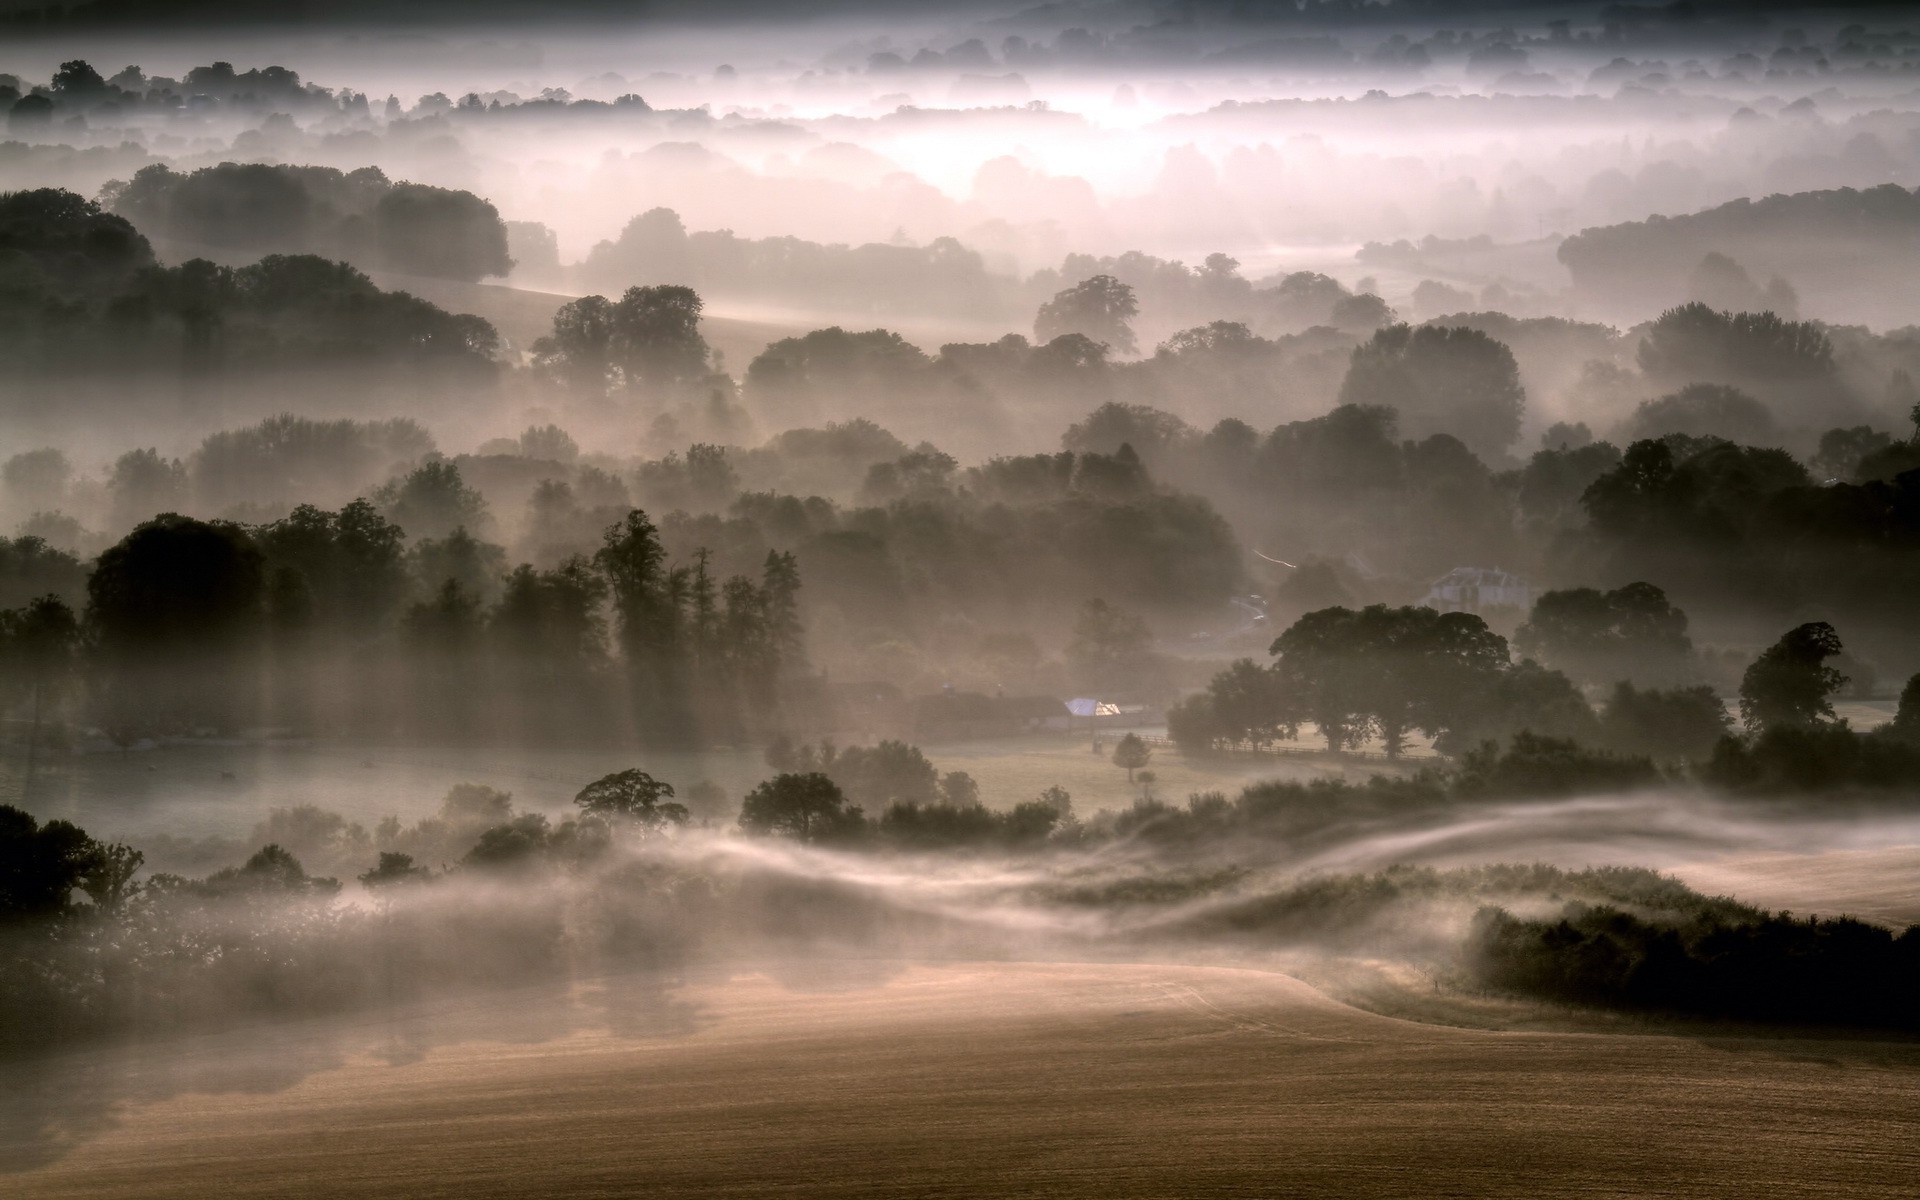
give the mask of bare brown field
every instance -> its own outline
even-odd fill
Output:
[[[380,1050],[380,1020],[352,1024],[361,1049],[327,1062],[319,1030],[282,1031],[253,1051],[261,1072],[220,1073],[239,1058],[230,1037],[197,1044],[200,1074],[165,1098],[126,1104],[35,1169],[0,1177],[0,1193],[38,1197],[753,1197],[1573,1196],[1910,1197],[1920,1158],[1920,1047],[1889,1043],[1475,1031],[1397,1021],[1341,1005],[1287,976],[1229,968],[1069,964],[871,965],[874,979],[811,986],[754,975],[683,988],[641,1022],[544,1020],[524,996],[441,1016],[444,1031],[469,1021],[474,1035],[411,1051]],[[579,992],[560,1007],[642,1017],[618,997]],[[146,1060],[125,1070],[152,1080],[160,1069]]]

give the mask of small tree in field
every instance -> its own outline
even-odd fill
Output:
[[[575,797],[575,802],[586,814],[629,821],[648,833],[658,832],[669,826],[686,825],[689,816],[687,807],[672,800],[675,792],[672,786],[637,769],[630,769],[602,777],[583,788]]]
[[[1119,740],[1112,755],[1112,760],[1114,764],[1127,770],[1129,782],[1134,782],[1134,771],[1148,765],[1152,754],[1151,748],[1137,734],[1128,733]]]

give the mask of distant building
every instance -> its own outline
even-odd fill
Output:
[[[1492,609],[1509,608],[1525,611],[1531,609],[1536,591],[1524,578],[1498,568],[1458,567],[1434,582],[1419,603],[1442,612],[1464,612],[1481,615]]]

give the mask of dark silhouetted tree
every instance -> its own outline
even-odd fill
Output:
[[[1151,748],[1135,733],[1129,732],[1119,739],[1112,755],[1112,760],[1115,765],[1127,770],[1130,783],[1134,781],[1136,771],[1147,766],[1152,756]]]
[[[742,829],[753,834],[784,836],[803,841],[827,840],[844,831],[851,822],[858,819],[860,809],[848,807],[845,795],[832,779],[819,772],[781,774],[756,786],[743,800],[740,822]]]
[[[1398,754],[1409,731],[1417,729],[1436,737],[1477,716],[1477,706],[1509,666],[1508,644],[1471,613],[1440,613],[1425,607],[1392,608],[1377,604],[1358,611],[1336,608],[1307,614],[1277,638],[1271,649],[1282,689],[1301,714],[1313,720],[1332,750],[1340,750],[1377,731],[1390,756]]]
[[[68,822],[57,820],[41,825],[30,814],[9,805],[0,805],[0,923],[59,915],[71,907],[71,896],[95,865],[98,847],[85,832]]]
[[[1826,622],[1808,622],[1789,631],[1745,670],[1740,687],[1741,720],[1751,732],[1762,733],[1776,729],[1804,728],[1836,721],[1829,698],[1848,681],[1840,672],[1826,665],[1826,660],[1840,654],[1843,647],[1835,629]]]
[[[684,826],[689,818],[689,809],[673,800],[675,792],[671,785],[637,769],[629,769],[604,776],[586,786],[576,795],[574,802],[585,814],[627,822],[646,833],[657,833],[671,826]]]
[[[1886,728],[1889,735],[1914,744],[1920,744],[1920,674],[1916,674],[1908,679],[1899,697],[1895,716]]]
[[[109,729],[117,736],[200,725],[231,729],[246,711],[251,693],[252,666],[264,615],[265,573],[261,554],[240,528],[168,514],[146,522],[102,554],[89,581],[86,619],[95,636]]]
[[[405,853],[388,851],[380,853],[375,866],[357,877],[361,884],[371,890],[378,890],[402,884],[423,882],[431,878],[431,872],[427,869],[416,865],[412,856]]]
[[[1686,673],[1693,653],[1686,614],[1670,602],[1659,587],[1638,581],[1608,592],[1587,588],[1548,591],[1537,599],[1528,620],[1516,631],[1515,646],[1522,653],[1591,683],[1624,676],[1666,678]]]

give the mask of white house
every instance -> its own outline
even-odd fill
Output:
[[[1495,608],[1512,608],[1524,611],[1531,609],[1536,592],[1524,578],[1498,568],[1458,567],[1434,582],[1419,603],[1442,612],[1466,612],[1478,615]]]

